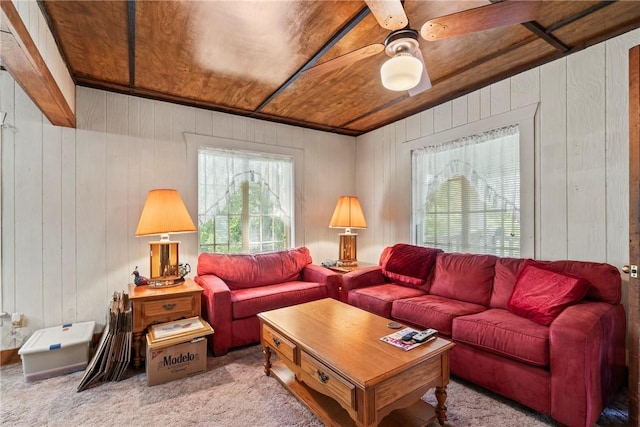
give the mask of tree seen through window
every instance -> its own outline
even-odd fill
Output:
[[[288,240],[288,229],[274,210],[274,203],[269,199],[268,188],[261,182],[252,182],[245,180],[232,192],[225,207],[216,215],[200,226],[200,244],[202,252],[235,253],[254,253],[275,250],[286,249]]]
[[[457,175],[440,185],[435,193],[427,203],[428,209],[425,216],[423,231],[423,241],[425,245],[440,248],[448,252],[462,252],[485,253],[514,257],[519,256],[519,249],[520,233],[519,220],[507,210],[490,206],[483,202],[469,181],[465,177]]]

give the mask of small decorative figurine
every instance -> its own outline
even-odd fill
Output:
[[[179,276],[180,278],[184,279],[184,278],[187,274],[191,272],[191,268],[189,264],[187,263],[183,264],[179,264],[178,270]]]
[[[135,269],[132,274],[136,277],[134,277],[134,282],[136,286],[147,285],[149,284],[149,280],[145,277],[139,275],[138,268],[136,265]]]

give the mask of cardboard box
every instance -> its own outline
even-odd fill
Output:
[[[214,332],[211,326],[205,321],[197,317],[152,326],[146,337],[147,342],[146,363],[147,384],[151,386],[206,372],[207,366],[207,353],[206,336]]]
[[[22,360],[24,376],[27,381],[33,381],[69,373],[85,369],[89,359],[93,334],[95,326],[95,321],[69,324],[37,330],[18,351]]]

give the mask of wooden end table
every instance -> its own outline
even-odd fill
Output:
[[[129,296],[132,303],[133,317],[132,333],[133,355],[133,366],[136,370],[141,367],[144,361],[145,357],[142,351],[144,334],[150,325],[158,323],[163,323],[190,317],[201,316],[201,294],[204,290],[191,279],[186,279],[183,283],[177,286],[162,288],[151,288],[147,285],[139,286],[129,283]]]
[[[440,338],[407,351],[384,342],[379,338],[394,332],[386,326],[390,320],[332,299],[324,299],[257,314],[261,323],[261,343],[263,347],[265,374],[276,378],[324,423],[330,426],[424,426],[437,418],[442,426],[446,418],[446,387],[449,382],[449,352],[456,344]],[[436,408],[421,400],[421,396],[434,387],[438,404]],[[273,352],[278,356],[275,362],[270,359]]]

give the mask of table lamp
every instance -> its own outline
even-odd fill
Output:
[[[169,233],[180,233],[195,232],[196,228],[177,190],[173,189],[157,189],[149,191],[139,222],[135,236],[160,235],[160,240],[150,242],[150,281],[158,282],[162,285],[173,285],[184,280],[178,272],[179,262],[178,248],[180,241],[169,241]]]
[[[341,196],[338,200],[337,204],[330,221],[329,228],[345,228],[345,232],[340,234],[339,256],[338,263],[339,266],[357,266],[357,234],[351,232],[351,228],[367,228],[366,221],[359,202],[358,198],[353,196]]]

